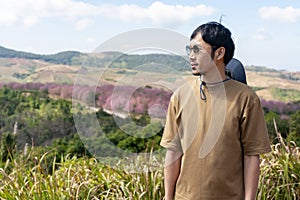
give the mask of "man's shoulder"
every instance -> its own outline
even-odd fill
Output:
[[[227,94],[237,96],[238,96],[240,100],[240,98],[244,99],[248,99],[258,100],[259,98],[253,89],[248,85],[235,80],[231,79],[226,86]]]
[[[199,78],[193,77],[188,77],[186,78],[185,78],[184,82],[174,91],[174,95],[179,96],[186,95],[186,93],[188,93],[192,91],[196,88],[198,88],[199,80]]]
[[[235,92],[251,95],[256,95],[255,91],[248,85],[236,80],[232,79],[230,79],[229,84],[227,86],[228,89],[233,90],[235,91],[233,92]]]

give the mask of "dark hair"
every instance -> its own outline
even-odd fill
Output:
[[[229,29],[225,27],[221,24],[217,22],[208,22],[208,23],[201,25],[193,31],[190,40],[194,39],[198,33],[201,33],[202,38],[204,41],[212,46],[212,55],[213,57],[215,51],[220,47],[224,47],[225,49],[224,62],[226,66],[232,58],[234,54],[235,46],[233,41],[231,37],[231,33]]]

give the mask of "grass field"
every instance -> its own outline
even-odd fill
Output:
[[[64,199],[131,199],[159,200],[163,199],[164,194],[163,185],[163,168],[161,163],[153,163],[153,160],[147,163],[141,162],[137,162],[134,164],[143,167],[156,164],[156,170],[137,173],[130,173],[126,170],[122,170],[103,165],[99,160],[92,158],[82,158],[70,157],[52,158],[50,152],[40,155],[30,151],[30,154],[24,157],[7,161],[4,166],[0,168],[0,198],[9,200],[18,199],[27,199],[42,200],[55,199],[59,200]],[[262,156],[261,173],[257,198],[261,200],[275,200],[279,199],[292,200],[296,200],[300,198],[300,160],[299,147],[279,144],[272,146],[273,152],[269,154]]]

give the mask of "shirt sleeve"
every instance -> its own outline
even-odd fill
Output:
[[[267,129],[265,121],[264,116],[263,110],[259,99],[256,95],[254,99],[251,103],[245,110],[242,117],[241,126],[242,133],[241,134],[241,141],[244,153],[244,155],[257,155],[270,152],[271,148]]]
[[[171,98],[169,103],[168,110],[166,118],[166,121],[162,138],[160,144],[163,147],[169,150],[177,151],[178,152],[182,152],[182,149],[179,134],[180,115],[178,112],[178,101],[175,95],[173,94]]]

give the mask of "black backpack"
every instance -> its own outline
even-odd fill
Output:
[[[246,76],[245,71],[245,69],[242,63],[238,60],[234,58],[232,58],[228,64],[226,66],[225,72],[227,76],[228,76],[233,79],[243,83],[246,84],[247,84]]]

